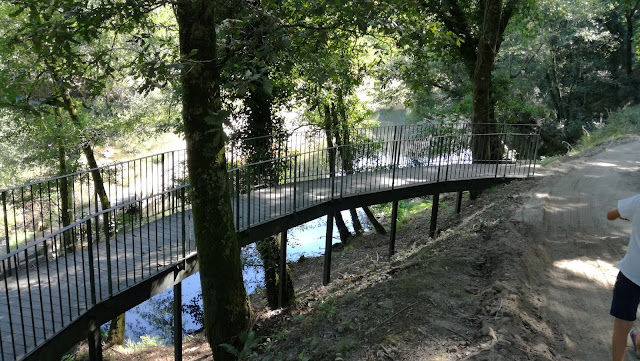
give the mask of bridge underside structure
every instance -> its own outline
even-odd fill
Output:
[[[184,153],[170,152],[145,161],[135,160],[100,170],[109,182],[108,193],[115,205],[107,209],[99,207],[95,188],[90,181],[89,171],[13,189],[2,191],[6,249],[0,269],[0,360],[34,360],[57,359],[105,322],[181,281],[198,270],[197,253],[193,232]],[[236,157],[228,173],[235,224],[241,247],[314,219],[337,211],[415,197],[467,190],[481,190],[516,179],[524,179],[534,174],[539,131],[536,126],[502,126],[501,131],[489,134],[473,134],[467,126],[448,127],[414,126],[381,128],[371,131],[347,145],[325,148],[309,142],[263,162],[244,164]],[[63,225],[60,220],[61,183],[65,180],[81,191],[73,193],[75,217],[73,223]],[[500,152],[489,159],[474,159],[471,149],[482,138]],[[46,230],[26,231],[48,220]]]

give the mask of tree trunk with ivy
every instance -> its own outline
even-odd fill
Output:
[[[218,63],[215,10],[216,2],[204,0],[179,0],[174,4],[179,31],[180,52],[184,66],[181,77],[184,131],[187,145],[188,163],[194,230],[198,252],[204,313],[204,327],[206,336],[216,361],[236,360],[233,355],[225,351],[220,344],[229,344],[241,350],[239,336],[248,330],[250,322],[250,308],[243,282],[240,249],[234,227],[225,156],[225,134],[222,125],[227,122],[227,117],[222,110],[220,91],[220,67]]]
[[[354,162],[353,151],[351,147],[349,127],[346,114],[345,107],[342,96],[340,96],[338,105],[339,111],[334,108],[332,114],[332,127],[336,144],[339,150],[343,168],[348,176],[349,175],[354,173],[353,160]],[[359,219],[355,208],[349,209],[354,230],[357,236],[364,233],[364,229]],[[340,222],[342,218],[340,214]],[[346,229],[346,224],[344,228]]]
[[[253,137],[263,137],[261,141],[250,144],[245,144],[244,148],[249,152],[249,163],[273,160],[274,144],[278,140],[271,137],[275,130],[279,128],[277,121],[273,116],[272,107],[272,94],[267,91],[264,82],[269,80],[266,76],[260,80],[253,83],[246,104],[249,109],[248,133]],[[271,309],[277,309],[279,305],[279,285],[280,281],[278,272],[280,261],[279,255],[281,246],[280,235],[270,237],[257,241],[256,246],[265,269],[265,286],[268,305]],[[272,185],[277,185],[280,166],[280,160],[269,163],[265,163],[265,167],[261,168],[261,176]],[[287,268],[284,286],[285,290],[282,301],[282,307],[289,307],[295,299],[295,293],[289,269]]]
[[[72,221],[70,196],[67,177],[62,177],[59,182],[60,202],[59,201],[60,215],[63,227],[71,225]],[[57,140],[58,144],[58,175],[63,176],[68,174],[66,155],[66,149],[64,145],[64,141],[61,134],[59,133]],[[74,237],[72,229],[63,233],[63,241],[64,249],[73,252]],[[58,132],[61,132],[62,122],[61,110],[58,108],[55,109],[56,124]]]
[[[279,256],[281,244],[281,236],[277,235],[260,240],[256,245],[258,251],[263,262],[265,273],[265,283],[267,303],[271,309],[277,309],[279,306],[279,286],[280,282],[279,273]],[[291,305],[295,299],[295,294],[293,285],[288,266],[287,269],[282,302],[282,306],[286,307]]]
[[[95,190],[100,201],[101,208],[105,210],[111,207],[108,195],[104,185],[104,180],[101,173],[98,169],[98,165],[92,148],[88,140],[84,140],[81,146],[84,155],[90,168]],[[111,320],[107,338],[109,343],[120,345],[124,344],[126,322],[124,313]],[[79,126],[80,122],[77,109],[68,91],[64,90],[62,93],[62,99],[66,109],[73,123]]]
[[[335,112],[335,107],[331,107],[328,105],[324,105],[325,127],[325,132],[329,156],[329,169],[331,178],[336,178],[336,161],[337,153],[334,147],[333,136],[333,115]],[[340,236],[342,244],[347,244],[352,235],[346,226],[346,225],[340,212],[335,212],[334,217]],[[333,225],[327,225],[328,227]]]
[[[492,117],[491,82],[493,66],[498,49],[498,41],[501,31],[502,0],[487,0],[484,5],[484,17],[482,25],[482,30],[478,43],[476,64],[473,76],[473,105],[472,124],[473,134],[471,148],[474,163],[493,163],[497,165],[502,156],[499,137],[495,135],[497,131],[495,121]],[[477,197],[477,192],[471,192],[472,199]]]

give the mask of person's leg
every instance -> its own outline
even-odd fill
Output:
[[[628,335],[632,328],[633,322],[636,318],[637,309],[640,302],[640,287],[631,281],[620,272],[618,275],[614,288],[610,314],[615,317],[612,338],[612,361],[623,361],[626,349]]]
[[[631,330],[634,321],[628,321],[617,318],[615,318],[614,321],[612,341],[612,361],[623,361],[626,349],[627,343],[627,338]]]

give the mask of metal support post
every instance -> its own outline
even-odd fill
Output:
[[[173,294],[174,294],[173,315],[173,319],[174,357],[174,361],[182,361],[182,287],[181,282],[174,285]]]
[[[333,224],[334,212],[333,208],[327,213],[326,236],[325,251],[324,260],[323,281],[323,285],[327,285],[330,281],[331,258],[332,250]]]
[[[101,333],[99,327],[89,332],[87,340],[89,351],[88,349],[89,357],[89,361],[102,361],[102,350]]]
[[[431,218],[429,237],[434,238],[436,231],[439,202],[439,193],[437,193],[433,195],[433,198]]]
[[[461,210],[462,197],[463,193],[464,192],[460,191],[458,192],[457,193],[456,202],[456,206],[455,210],[457,214],[459,214]]]
[[[399,201],[395,200],[392,205],[391,227],[390,229],[389,252],[389,257],[392,257],[395,253],[395,247],[396,229],[397,223],[398,205]]]

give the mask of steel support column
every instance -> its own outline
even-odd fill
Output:
[[[439,204],[439,193],[435,193],[433,196],[432,210],[431,217],[429,236],[432,238],[434,238],[436,232],[437,220]]]
[[[394,200],[392,205],[391,226],[390,230],[389,251],[389,257],[392,257],[395,253],[395,247],[396,229],[397,225],[398,205],[398,200]]]
[[[174,299],[173,310],[173,319],[174,357],[175,361],[182,361],[182,285],[180,281],[174,285],[173,290]]]
[[[89,358],[90,361],[102,361],[102,350],[101,333],[99,327],[91,331],[90,331],[87,338]]]
[[[332,248],[333,227],[334,209],[330,209],[327,215],[325,252],[324,259],[323,281],[323,285],[327,285],[330,281],[331,260]]]

